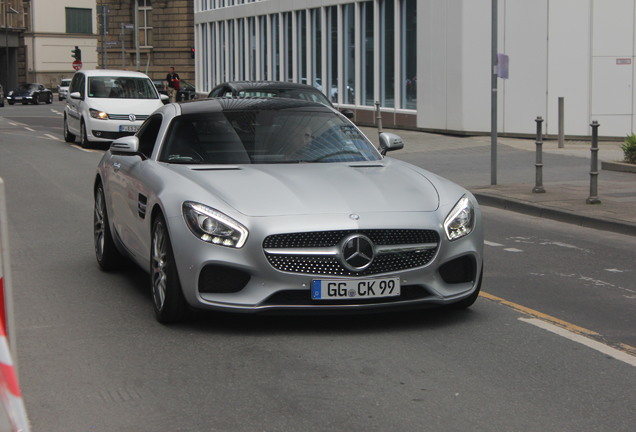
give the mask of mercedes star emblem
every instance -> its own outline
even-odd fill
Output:
[[[370,266],[373,261],[375,252],[373,242],[367,237],[361,234],[354,234],[343,239],[341,249],[341,257],[343,266],[350,271],[358,272],[363,270]]]

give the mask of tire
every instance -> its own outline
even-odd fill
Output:
[[[82,119],[81,121],[80,126],[80,143],[81,147],[86,149],[90,147],[90,143],[88,140],[85,123]]]
[[[34,105],[38,105],[40,102],[40,94],[36,94],[38,95],[34,95],[32,100]]]
[[[187,306],[180,283],[170,239],[165,220],[160,214],[153,220],[151,235],[151,249],[150,272],[153,307],[157,321],[163,324],[170,324],[179,322],[184,320],[187,312]]]
[[[13,101],[9,101],[9,103],[8,101],[9,105],[13,105],[16,103]]]
[[[94,220],[94,243],[97,262],[102,270],[108,271],[120,269],[125,259],[117,249],[114,242],[110,228],[109,223],[106,206],[103,186],[100,182],[95,191]]]
[[[46,104],[52,104],[53,102],[53,98],[52,94],[49,94],[47,100],[46,99]]]
[[[63,131],[64,137],[65,142],[71,143],[75,143],[76,136],[73,134],[69,132],[68,127],[66,114],[64,117],[64,127]]]
[[[470,296],[459,301],[451,304],[448,307],[454,310],[460,310],[468,308],[474,304],[480,294],[483,276],[483,264],[482,267],[476,289]]]

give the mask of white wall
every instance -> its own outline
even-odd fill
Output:
[[[590,135],[590,121],[598,120],[601,125],[599,133],[605,136],[623,136],[633,132],[636,125],[635,68],[636,56],[636,0],[499,0],[499,31],[498,51],[510,57],[509,80],[498,80],[498,132],[532,134],[536,131],[535,117],[542,116],[548,134],[558,134],[558,97],[565,99],[565,134],[570,135]],[[418,127],[456,131],[485,132],[490,131],[490,93],[491,0],[422,0],[418,5]]]
[[[88,2],[84,0],[46,0],[46,1],[32,1],[32,14],[33,36],[26,36],[25,41],[29,58],[27,62],[29,73],[35,73],[39,74],[49,72],[62,73],[71,76],[75,72],[72,66],[73,60],[71,50],[77,45],[82,51],[83,69],[97,68],[97,27],[95,3]],[[93,35],[66,35],[66,7],[74,7],[88,9],[92,9]]]

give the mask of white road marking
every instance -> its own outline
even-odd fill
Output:
[[[51,109],[51,113],[52,112],[58,115],[62,115],[64,114],[56,109]]]
[[[504,250],[508,252],[519,253],[524,251],[516,248],[505,248]]]
[[[44,136],[46,136],[48,138],[53,140],[62,142],[63,140],[58,137],[48,134],[44,134]]]
[[[85,149],[80,146],[76,145],[77,144],[72,144],[71,147],[72,147],[79,150],[86,152],[98,152],[95,150],[89,149]]]
[[[34,132],[35,130],[31,128],[27,127],[25,127],[23,128],[29,131]]]
[[[615,269],[605,269],[605,271],[616,273],[621,273],[625,272],[623,270]]]
[[[575,342],[579,343],[595,350],[613,358],[624,362],[632,366],[636,367],[636,357],[622,351],[616,349],[604,344],[581,335],[541,320],[534,318],[518,318],[519,320],[533,325],[558,335]]]
[[[488,246],[497,247],[502,247],[503,245],[498,243],[492,242],[485,240],[484,239],[484,244]]]

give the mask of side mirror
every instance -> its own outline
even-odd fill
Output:
[[[162,94],[160,94],[160,98],[162,102],[164,105],[168,103],[169,103],[170,99],[168,95]]]
[[[81,100],[82,98],[81,93],[79,92],[72,92],[74,93],[70,93],[69,97],[72,99]]]
[[[395,134],[391,133],[381,133],[379,137],[381,150],[381,154],[384,156],[388,152],[403,149],[404,145],[403,139],[399,136]]]
[[[118,139],[113,142],[110,147],[110,151],[114,154],[125,155],[140,155],[139,150],[139,141],[138,137],[134,136],[126,136]]]
[[[340,111],[346,118],[351,119],[355,118],[354,117],[354,113],[352,110],[348,109],[343,109]]]

